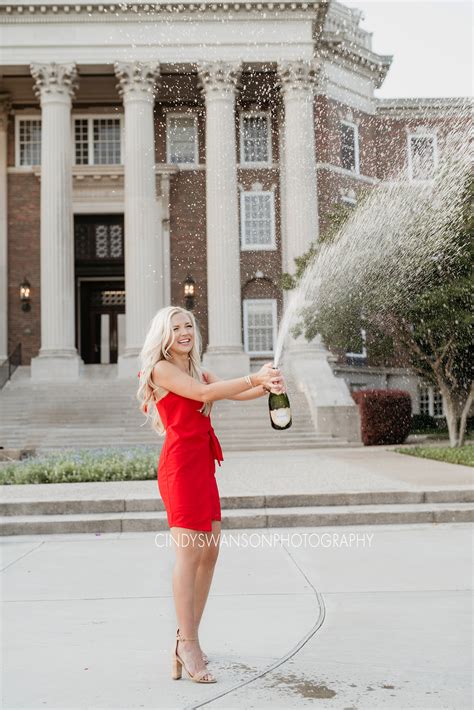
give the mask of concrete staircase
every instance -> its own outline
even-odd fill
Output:
[[[136,396],[137,383],[116,379],[116,365],[87,365],[83,378],[77,383],[31,383],[29,367],[19,367],[0,393],[0,444],[5,448],[35,448],[40,451],[70,448],[151,446],[161,449],[162,438],[152,431],[139,411]],[[215,403],[212,414],[213,425],[225,451],[243,450],[307,449],[331,446],[348,446],[348,441],[315,432],[305,395],[296,389],[295,383],[287,378],[289,395],[292,407],[293,425],[289,430],[280,432],[271,429],[266,397],[247,402],[221,401]]]
[[[225,496],[221,498],[223,529],[243,529],[339,526],[470,522],[474,522],[474,496],[473,491],[452,489],[426,492],[400,491],[383,491],[294,495]],[[112,490],[106,494],[94,493],[96,484],[92,483],[90,494],[77,494],[73,484],[62,484],[73,488],[68,499],[39,496],[39,500],[6,500],[0,503],[0,536],[41,534],[150,532],[167,531],[169,528],[161,499],[147,495],[142,497],[114,496],[114,484],[108,484]]]

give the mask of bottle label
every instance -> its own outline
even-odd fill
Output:
[[[270,415],[272,420],[275,425],[280,427],[284,427],[290,422],[291,418],[291,412],[290,408],[278,408],[270,411]]]

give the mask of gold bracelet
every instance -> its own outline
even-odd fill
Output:
[[[251,380],[250,375],[246,375],[244,378],[247,384],[252,388],[254,386]]]

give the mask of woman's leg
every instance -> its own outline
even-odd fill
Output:
[[[204,537],[206,533],[182,528],[174,527],[170,529],[176,552],[176,559],[172,579],[173,594],[180,633],[185,638],[197,638],[197,624],[195,618],[195,598],[196,578],[201,556],[208,546]],[[196,641],[180,641],[178,645],[178,652],[192,675],[205,666],[197,639]],[[210,679],[213,674],[209,674]]]
[[[208,596],[219,551],[219,547],[221,527],[221,521],[213,520],[211,533],[205,533],[207,545],[202,551],[196,573],[195,584],[194,607],[194,618],[197,629],[200,623]]]

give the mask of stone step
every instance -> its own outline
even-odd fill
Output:
[[[28,367],[21,367],[14,374],[13,378],[0,393],[0,444],[13,448],[32,447],[45,451],[61,448],[81,448],[103,446],[124,446],[149,445],[162,447],[155,434],[139,411],[136,396],[137,382],[117,380],[115,366],[87,366],[80,382],[67,384],[67,400],[61,383],[30,383]],[[324,446],[348,446],[347,440],[316,434],[305,395],[297,389],[291,378],[287,378],[288,391],[292,407],[293,426],[285,432],[276,432],[270,427],[267,397],[245,402],[222,400],[215,403],[212,413],[212,422],[224,448],[230,451],[241,450],[318,448]]]
[[[241,509],[249,510],[257,508],[288,508],[377,505],[451,503],[474,503],[474,488],[425,491],[387,490],[377,491],[357,491],[342,493],[271,494],[244,496],[222,496],[220,499],[222,511]],[[157,495],[153,497],[123,497],[119,495],[99,498],[96,493],[93,497],[80,496],[75,499],[72,492],[70,498],[30,499],[22,498],[0,501],[0,515],[5,516],[51,515],[135,512],[162,512],[164,508],[161,498]]]
[[[274,507],[227,509],[222,511],[222,529],[298,527],[302,526],[315,527],[351,525],[435,523],[474,522],[474,503],[422,503],[420,504],[387,504],[346,506],[333,506]],[[129,512],[51,515],[16,515],[3,518],[0,522],[0,535],[22,535],[68,533],[92,533],[166,531],[169,529],[165,512]]]

